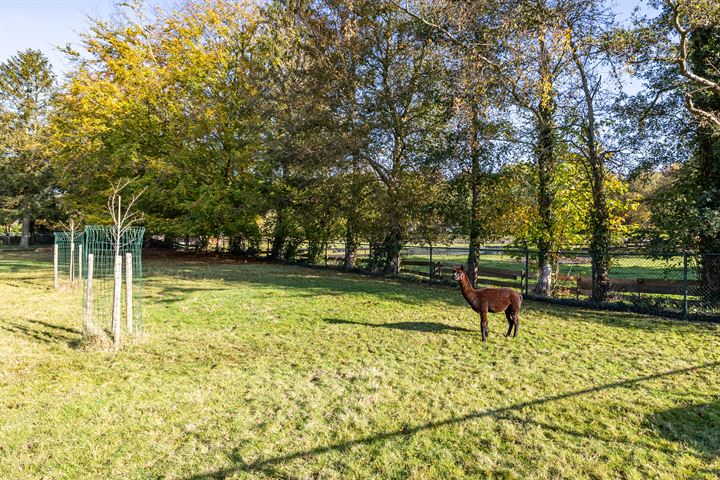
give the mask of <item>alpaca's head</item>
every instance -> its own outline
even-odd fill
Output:
[[[453,279],[457,281],[461,279],[464,272],[464,269],[462,265],[461,266],[455,267],[454,266],[453,273]]]

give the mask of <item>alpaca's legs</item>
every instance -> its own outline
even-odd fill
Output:
[[[514,330],[513,337],[516,337],[518,332],[519,322],[519,312],[515,312],[513,315],[514,326]]]
[[[487,311],[482,311],[481,314],[481,326],[482,342],[486,341],[488,334],[488,326]]]
[[[505,336],[508,337],[510,336],[513,329],[514,322],[513,321],[513,315],[512,310],[513,309],[509,308],[505,310],[505,314],[508,322],[508,328],[507,332]]]

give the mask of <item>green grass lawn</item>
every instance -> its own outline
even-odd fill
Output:
[[[115,354],[79,346],[81,312],[79,291],[53,291],[48,254],[2,252],[0,264],[0,479],[154,478],[191,479],[226,478],[418,478],[557,478],[640,479],[717,478],[720,474],[720,327],[627,314],[590,311],[525,302],[518,339],[504,339],[505,317],[491,314],[489,342],[481,344],[477,318],[456,290],[311,269],[186,258],[145,258],[144,338]]]

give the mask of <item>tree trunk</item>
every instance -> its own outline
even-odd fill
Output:
[[[400,262],[400,254],[402,247],[402,228],[399,219],[399,212],[393,207],[390,213],[390,221],[389,229],[385,236],[382,246],[383,252],[383,274],[394,276],[399,274]]]
[[[696,197],[701,210],[701,215],[712,219],[720,209],[720,139],[720,134],[710,126],[699,125],[697,135],[697,173],[698,177]],[[720,253],[720,235],[705,228],[700,235],[698,241],[700,276],[702,284],[701,293],[705,300],[713,302],[720,301],[720,255],[708,255]],[[717,26],[693,29],[690,35],[692,48],[689,59],[694,73],[718,82],[719,77],[715,61],[719,37]],[[705,92],[698,92],[694,97],[695,107],[707,111],[720,112],[720,95],[716,94],[709,95]]]
[[[23,216],[22,223],[22,229],[21,240],[18,248],[29,248],[30,244],[30,224],[31,220],[30,211],[30,204],[29,200],[27,196],[24,196],[22,203],[22,212]]]
[[[277,223],[274,230],[270,253],[270,257],[272,260],[276,260],[280,258],[286,248],[287,235],[285,229],[283,212],[278,212]]]
[[[552,78],[549,54],[544,39],[540,36],[539,43],[539,69],[542,92],[536,114],[537,132],[536,152],[538,177],[538,197],[539,215],[542,226],[542,230],[537,240],[539,279],[535,289],[535,294],[548,295],[552,284],[552,266],[555,262],[555,254],[551,253],[554,233],[554,220],[552,212],[553,195],[551,186],[555,157],[554,105]]]
[[[357,241],[352,227],[348,218],[348,223],[346,227],[345,238],[345,246],[343,266],[344,270],[352,270],[355,266],[356,258],[356,254],[358,247]]]
[[[699,262],[702,288],[701,289],[701,294],[706,301],[715,302],[720,301],[720,255],[717,254],[713,255],[704,254],[706,255],[700,255]]]
[[[121,295],[122,273],[122,260],[120,255],[116,253],[114,260],[114,273],[113,296],[112,325],[114,350],[118,351],[120,345],[121,319]]]
[[[552,237],[554,233],[554,221],[552,213],[552,207],[553,197],[551,189],[551,169],[554,158],[554,134],[549,124],[541,121],[539,130],[537,160],[538,158],[538,195],[539,215],[542,226],[542,230],[537,240],[537,261],[539,272],[539,279],[534,292],[540,295],[548,295],[552,282],[552,266],[555,261],[555,254],[551,253],[552,243]]]
[[[593,210],[591,215],[592,235],[590,246],[594,262],[593,277],[593,290],[592,295],[593,301],[602,302],[607,300],[610,289],[609,271],[610,263],[610,241],[609,214],[604,186],[604,167],[600,159],[596,159],[591,166],[593,175],[592,185],[593,201]]]
[[[308,264],[316,265],[320,262],[320,258],[323,251],[326,243],[320,241],[314,240],[309,242],[308,248],[307,257]]]
[[[474,98],[470,97],[472,117],[470,124],[469,141],[471,160],[471,179],[472,195],[470,213],[469,246],[469,250],[467,264],[467,275],[471,285],[476,286],[477,272],[479,266],[481,242],[481,231],[480,190],[482,178],[482,174],[480,160],[481,153],[478,138],[480,127],[478,118],[477,105]]]
[[[610,290],[609,269],[611,260],[609,251],[611,242],[610,227],[610,215],[607,202],[605,187],[605,170],[604,157],[598,148],[598,144],[594,104],[594,94],[591,88],[584,63],[579,58],[574,44],[571,43],[572,56],[581,81],[587,110],[584,122],[582,135],[585,142],[585,150],[583,154],[588,164],[591,176],[590,180],[593,199],[591,215],[591,236],[590,247],[593,257],[593,266],[592,299],[596,302],[606,302]]]
[[[698,190],[704,198],[702,207],[706,212],[714,212],[720,210],[720,193],[717,186],[720,185],[720,137],[714,137],[708,130],[704,130],[699,133],[699,144],[698,153],[699,157],[698,174],[700,182]],[[702,283],[702,294],[704,299],[714,302],[720,300],[720,254],[720,237],[710,234],[702,234],[698,240],[699,265]]]

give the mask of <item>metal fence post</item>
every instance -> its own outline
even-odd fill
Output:
[[[591,300],[595,302],[597,301],[596,294],[595,284],[596,280],[596,257],[594,251],[590,252],[591,256]]]
[[[367,269],[370,273],[372,270],[372,264],[373,260],[372,251],[372,243],[369,243],[368,246],[368,256]]]
[[[529,289],[529,249],[530,248],[526,247],[525,256],[525,295],[528,295]]]
[[[684,263],[683,276],[683,318],[687,318],[688,312],[688,255],[686,251],[683,256],[684,260],[683,265]]]
[[[430,244],[429,249],[429,263],[430,261],[429,270],[429,283],[432,284],[433,282],[434,269],[433,258],[433,249],[432,244]]]
[[[326,269],[328,265],[328,243],[325,244],[325,248],[324,265]]]

